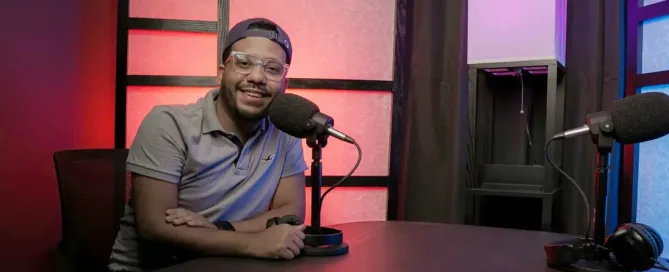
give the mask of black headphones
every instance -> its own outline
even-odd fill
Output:
[[[627,271],[645,271],[654,268],[657,262],[666,269],[668,265],[660,256],[663,251],[663,242],[658,232],[651,227],[640,223],[629,223],[620,227],[612,234],[605,239],[604,245],[597,245],[591,240],[582,239],[578,241],[571,240],[560,243],[551,244],[544,247],[547,258],[548,265],[556,268],[567,267],[574,264],[580,260],[596,261],[607,260],[616,268]]]

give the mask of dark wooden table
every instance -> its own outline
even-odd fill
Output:
[[[350,246],[349,254],[333,257],[301,257],[288,261],[260,260],[248,258],[205,258],[187,262],[160,270],[160,272],[193,271],[303,271],[307,272],[320,271],[342,271],[347,272],[368,271],[372,272],[379,271],[389,272],[396,271],[422,272],[437,271],[512,271],[517,272],[558,271],[546,267],[543,246],[547,243],[574,238],[568,235],[542,232],[460,225],[391,221],[387,222],[370,222],[350,223],[332,226],[344,231],[344,239]]]

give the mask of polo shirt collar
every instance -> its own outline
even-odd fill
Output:
[[[216,99],[220,93],[218,88],[210,91],[205,95],[203,105],[203,118],[202,133],[205,134],[215,131],[219,131],[228,134],[232,134],[224,130],[221,125],[216,114]],[[267,117],[263,118],[259,127],[259,132],[264,133],[270,126],[270,122]]]

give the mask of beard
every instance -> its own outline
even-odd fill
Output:
[[[230,116],[235,119],[247,122],[256,122],[261,120],[268,115],[269,108],[270,107],[266,106],[259,111],[252,111],[243,109],[238,106],[237,98],[238,92],[235,87],[230,87],[221,82],[219,93],[220,94],[224,104],[234,116]]]

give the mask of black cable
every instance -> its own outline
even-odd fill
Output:
[[[530,158],[533,164],[538,165],[537,158],[534,153],[532,139],[529,128],[529,122],[530,116],[531,115],[527,114],[525,120],[525,131],[528,138],[528,142],[530,150],[529,153]],[[525,107],[524,102],[524,88],[523,73],[522,69],[518,68],[516,72],[516,74],[519,78],[519,79],[521,86],[521,105],[520,114],[525,114],[524,107]],[[529,110],[526,112],[530,112]]]
[[[353,174],[358,167],[361,161],[362,156],[362,152],[360,147],[358,143],[353,141],[353,146],[354,144],[357,149],[358,153],[358,157],[357,161],[354,166],[349,173],[332,186],[325,191],[321,197],[320,200],[319,208],[322,209],[324,199],[327,194],[343,182]]]
[[[546,158],[549,164],[561,174],[570,182],[574,185],[582,197],[586,207],[587,222],[588,222],[586,231],[585,236],[586,239],[589,239],[590,232],[592,223],[592,219],[590,215],[590,207],[588,199],[585,194],[581,188],[571,176],[570,176],[563,170],[553,162],[551,158],[548,150],[550,144],[558,138],[553,137],[546,142],[545,149]]]

